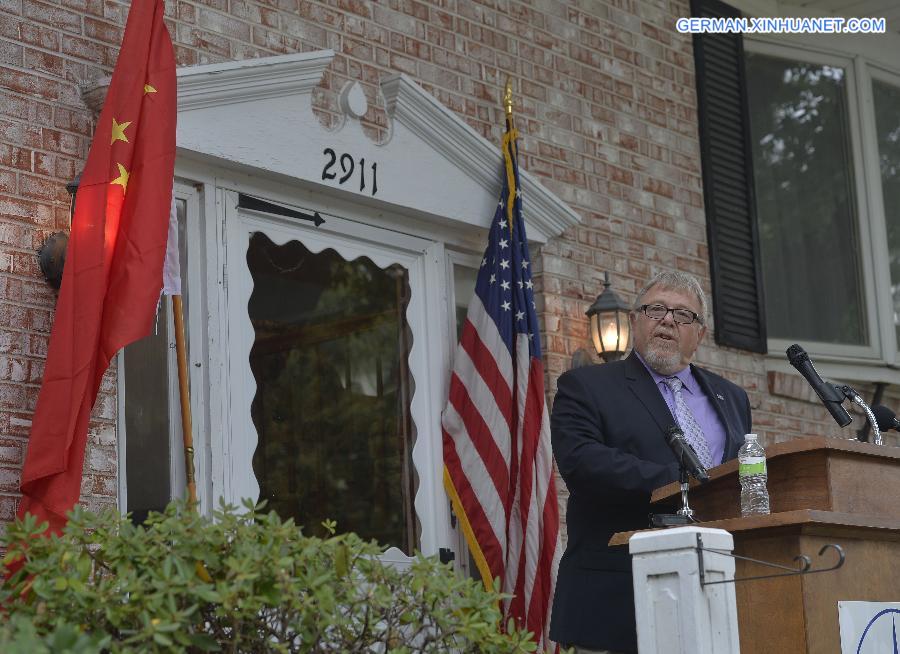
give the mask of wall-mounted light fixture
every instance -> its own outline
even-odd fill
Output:
[[[65,232],[56,232],[47,237],[38,251],[38,258],[41,271],[49,285],[58,290],[61,284],[69,235]],[[74,179],[66,185],[66,189],[70,195],[70,204],[69,221],[70,227],[74,214],[76,196],[80,181],[80,175],[76,175]]]
[[[586,312],[590,322],[591,335],[595,350],[602,357],[605,362],[615,361],[622,357],[627,347],[630,334],[630,325],[628,317],[631,308],[610,289],[609,273],[605,272],[604,289]]]

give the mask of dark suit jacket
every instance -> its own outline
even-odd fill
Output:
[[[631,652],[637,650],[630,557],[626,547],[609,548],[606,543],[615,532],[647,528],[651,491],[678,478],[678,468],[675,457],[664,440],[665,430],[677,423],[647,369],[634,354],[621,361],[572,369],[560,377],[551,417],[552,445],[558,468],[570,492],[567,508],[568,543],[559,567],[550,634],[556,642],[590,648]],[[723,461],[734,458],[752,424],[747,394],[736,385],[708,371],[692,365],[692,371],[715,408],[727,434]]]

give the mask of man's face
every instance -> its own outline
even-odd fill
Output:
[[[690,324],[680,324],[675,322],[671,311],[661,320],[653,320],[638,310],[629,314],[633,338],[633,347],[656,372],[662,375],[674,374],[689,365],[706,331],[706,327],[695,321]],[[644,295],[640,303],[648,305],[657,304],[674,309],[688,309],[702,316],[698,298],[691,291],[655,286]]]

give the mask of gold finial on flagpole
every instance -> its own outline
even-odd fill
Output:
[[[508,77],[506,82],[504,94],[504,104],[507,118],[512,118],[513,108],[513,100],[512,81],[511,77]]]

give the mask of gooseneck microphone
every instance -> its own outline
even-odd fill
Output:
[[[844,427],[852,421],[851,417],[843,407],[842,402],[845,398],[844,393],[832,384],[825,381],[818,374],[805,350],[799,344],[793,344],[786,351],[789,362],[808,382],[839,426]]]
[[[900,420],[898,420],[894,412],[882,405],[876,405],[871,408],[875,418],[879,429],[884,431],[892,429],[900,432]]]
[[[689,474],[702,483],[704,483],[710,479],[706,469],[700,461],[698,456],[692,446],[685,438],[682,430],[676,426],[670,426],[666,432],[666,441],[679,463],[686,469]]]

